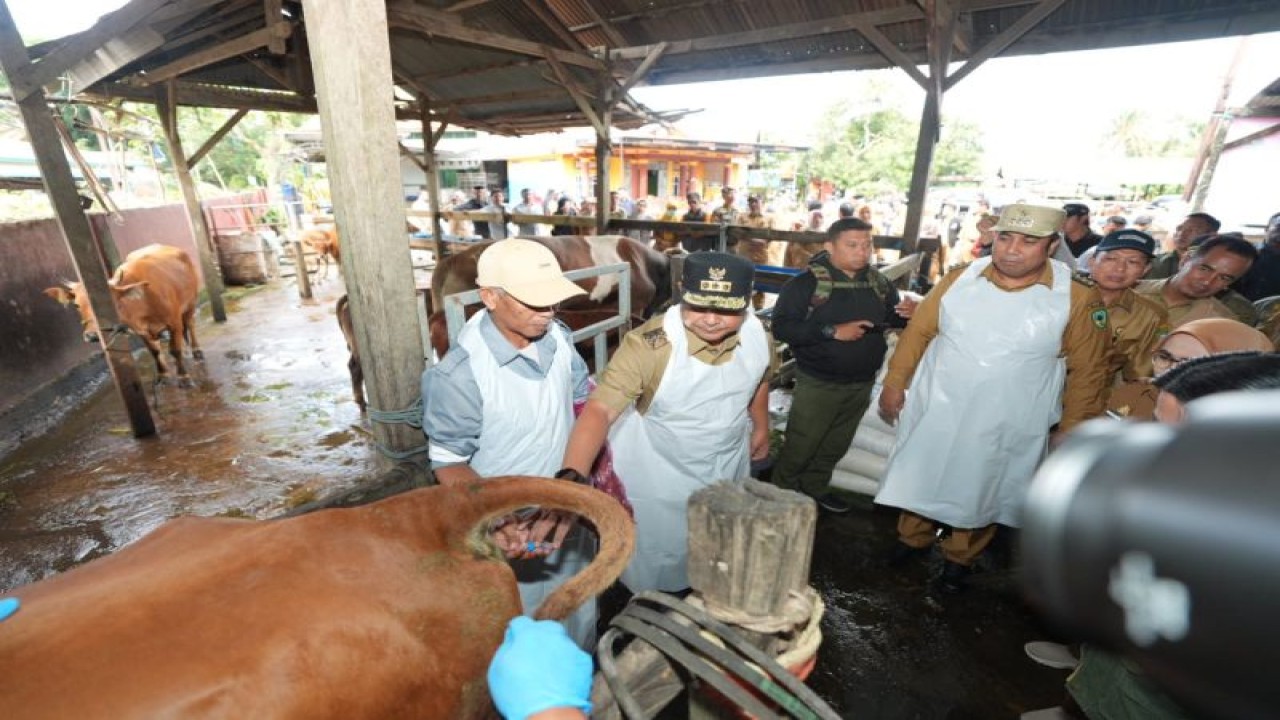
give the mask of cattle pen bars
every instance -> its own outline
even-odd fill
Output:
[[[619,337],[630,330],[631,308],[631,285],[630,266],[626,262],[564,272],[564,277],[572,281],[612,274],[619,275],[617,314],[573,332],[572,339],[575,344],[592,338],[595,364],[594,369],[597,375],[602,372],[607,362],[607,332],[619,328]],[[480,302],[479,290],[471,290],[446,296],[443,301],[450,347],[454,345],[467,319],[465,311],[466,306]]]

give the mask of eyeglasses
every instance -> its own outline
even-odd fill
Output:
[[[547,306],[535,306],[524,303],[509,293],[503,291],[502,296],[508,298],[519,306],[532,313],[538,314],[545,313],[554,313],[559,311],[561,303],[557,303]]]
[[[1161,364],[1169,366],[1177,365],[1193,358],[1187,357],[1181,357],[1174,355],[1163,349],[1160,349],[1153,352],[1152,357],[1153,364]]]

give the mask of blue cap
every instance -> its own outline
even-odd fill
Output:
[[[1096,247],[1095,252],[1103,252],[1120,249],[1133,249],[1142,252],[1149,257],[1153,257],[1156,253],[1156,241],[1148,234],[1139,230],[1125,229],[1120,229],[1107,234]]]

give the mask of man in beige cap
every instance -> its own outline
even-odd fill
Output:
[[[1052,426],[1064,431],[1103,411],[1108,380],[1106,359],[1110,338],[1107,310],[1095,287],[1074,278],[1066,265],[1051,259],[1065,213],[1059,208],[1015,204],[1006,206],[993,230],[997,233],[990,256],[949,272],[922,301],[903,333],[888,368],[878,406],[886,423],[902,422],[876,501],[900,509],[897,546],[889,561],[894,566],[932,549],[939,524],[952,528],[940,545],[946,562],[936,587],[948,595],[964,591],[971,564],[994,536],[997,524],[1017,526],[1026,488],[1046,448]]]
[[[573,346],[568,328],[554,319],[557,304],[584,291],[565,278],[551,250],[534,241],[509,238],[490,245],[479,257],[477,281],[484,308],[471,317],[443,361],[427,369],[422,378],[423,429],[429,439],[429,455],[436,479],[442,484],[458,484],[500,475],[529,475],[551,478],[559,468],[573,423],[573,403],[588,396],[587,368]],[[557,548],[540,543],[529,534],[533,519],[507,522],[494,531],[494,539],[512,560],[525,611],[539,607],[543,598],[590,562],[595,544],[587,531],[577,527]],[[568,632],[585,650],[594,647],[596,607],[591,600],[565,622]]]

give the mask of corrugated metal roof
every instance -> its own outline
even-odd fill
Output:
[[[389,0],[390,37],[396,82],[411,96],[426,95],[433,113],[454,123],[504,133],[527,133],[589,124],[563,80],[591,98],[600,92],[605,55],[610,53],[613,83],[622,83],[640,64],[649,45],[669,43],[642,82],[656,84],[819,71],[892,66],[862,31],[868,24],[912,61],[924,63],[927,29],[917,0],[612,0],[606,3],[595,0]],[[1280,2],[1258,0],[1067,0],[1002,54],[1041,53],[1280,30]],[[284,0],[285,19],[300,22],[287,43],[291,57],[276,57],[261,49],[180,75],[180,103],[313,110],[314,102],[305,63],[305,17],[299,0]],[[168,5],[144,22],[166,37],[166,45],[114,73],[90,90],[112,95],[147,99],[152,92],[138,85],[164,66],[266,26],[261,0],[225,0],[182,14],[181,8],[199,4],[186,0]],[[1038,3],[1033,0],[947,0],[957,13],[954,60],[963,60],[1019,22]],[[631,101],[620,105],[613,115],[614,126],[632,129],[662,116]],[[559,70],[543,56],[544,48],[559,58]],[[56,42],[32,49],[35,56],[48,52]],[[418,115],[417,109],[405,106],[405,116]]]

